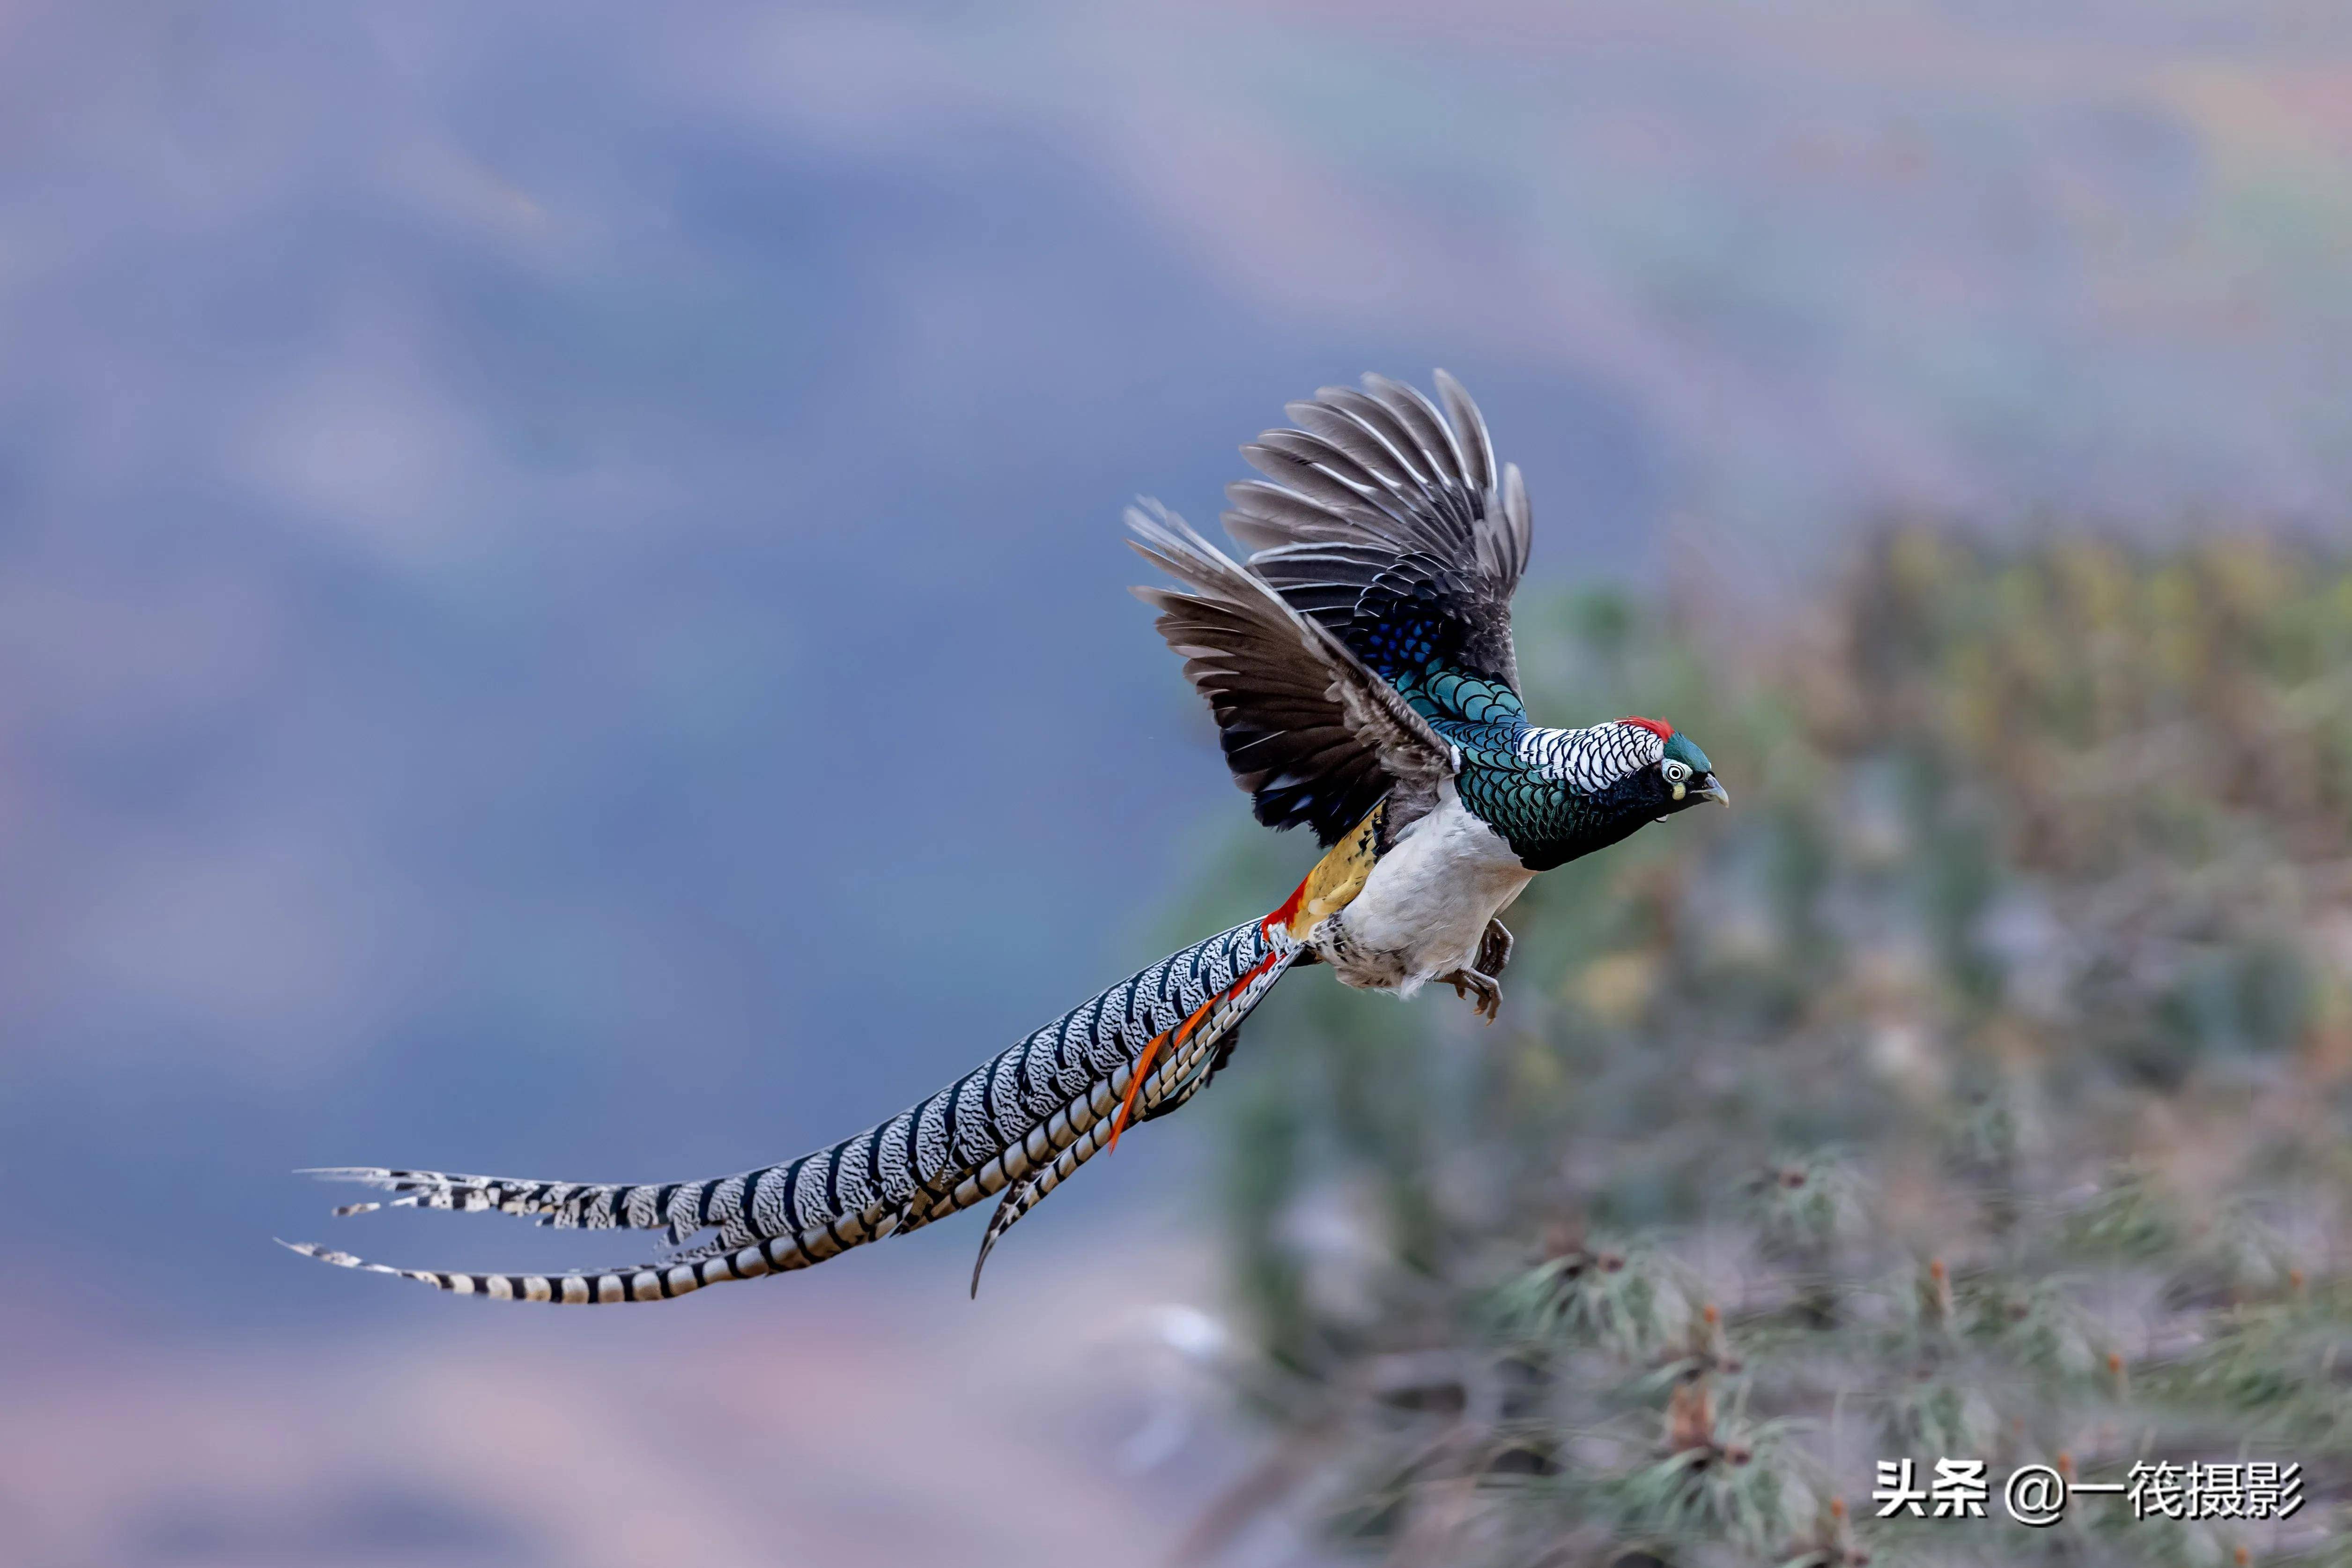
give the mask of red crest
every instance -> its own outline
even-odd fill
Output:
[[[1663,721],[1635,716],[1625,716],[1614,721],[1641,728],[1654,733],[1663,742],[1671,739],[1675,732],[1674,726]]]

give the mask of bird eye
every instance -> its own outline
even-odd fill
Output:
[[[1667,759],[1662,764],[1662,772],[1666,783],[1678,784],[1685,782],[1691,774],[1687,765],[1678,760]]]

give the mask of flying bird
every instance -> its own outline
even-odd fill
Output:
[[[1703,802],[1729,803],[1704,751],[1665,721],[1632,716],[1573,730],[1532,725],[1522,704],[1508,605],[1529,558],[1532,516],[1517,467],[1496,463],[1484,418],[1459,384],[1439,371],[1436,400],[1380,375],[1286,406],[1293,425],[1242,448],[1263,479],[1229,486],[1224,526],[1248,554],[1240,561],[1149,501],[1127,513],[1137,550],[1181,585],[1135,589],[1213,714],[1225,760],[1265,826],[1309,828],[1327,853],[1279,908],[1177,952],[1094,996],[919,1103],[852,1138],[784,1163],[705,1181],[627,1184],[555,1182],[374,1167],[309,1172],[390,1194],[335,1210],[342,1215],[391,1205],[514,1214],[556,1227],[662,1231],[670,1251],[656,1259],[615,1269],[540,1275],[397,1268],[311,1244],[286,1244],[324,1262],[400,1276],[461,1295],[578,1304],[665,1300],[711,1285],[802,1268],[995,1198],[971,1280],[1006,1231],[1126,1128],[1181,1108],[1227,1063],[1249,1012],[1290,968],[1324,963],[1346,984],[1408,997],[1433,980],[1450,985],[1491,1023],[1513,941],[1498,917],[1535,876]]]

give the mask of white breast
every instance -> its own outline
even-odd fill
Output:
[[[1442,785],[1440,805],[1409,827],[1375,866],[1358,898],[1316,930],[1311,943],[1346,984],[1410,995],[1430,979],[1472,965],[1486,925],[1534,877],[1498,834],[1463,806],[1450,780]]]

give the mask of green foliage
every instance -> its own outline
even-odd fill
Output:
[[[1777,647],[1705,661],[1701,622],[1604,595],[1520,607],[1520,648],[1536,714],[1667,716],[1706,745],[1738,805],[1690,816],[1542,878],[1509,918],[1519,937],[1500,1026],[1481,1030],[1441,995],[1402,1007],[1303,976],[1269,1004],[1217,1100],[1228,1108],[1232,1282],[1255,1353],[1242,1382],[1253,1407],[1308,1455],[1288,1504],[1370,1559],[1431,1564],[2347,1562],[2336,1529],[2352,1471],[2352,1276],[2346,1275],[2347,1086],[2352,1079],[2352,573],[2253,539],[2153,558],[2081,540],[2005,557],[1921,531],[1892,534]],[[2057,1529],[1985,1520],[1873,1520],[1874,1460],[1983,1458],[1994,1481],[2028,1461],[2114,1480],[2138,1460],[2300,1461],[2309,1501],[2284,1526],[2134,1521],[2119,1500],[2080,1498]],[[1251,843],[1230,867],[1270,886],[1286,847]]]

